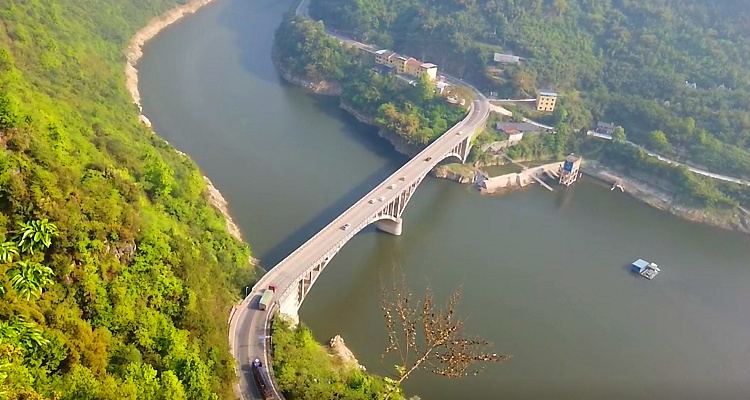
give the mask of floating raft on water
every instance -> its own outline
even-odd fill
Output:
[[[646,278],[650,280],[654,278],[660,271],[657,264],[643,260],[644,259],[639,259],[632,263],[631,271],[637,273]]]

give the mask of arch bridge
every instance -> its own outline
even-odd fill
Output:
[[[441,161],[452,157],[465,162],[469,154],[473,137],[478,130],[483,127],[489,114],[489,108],[486,100],[483,96],[472,102],[467,116],[343,213],[269,271],[255,287],[254,291],[274,285],[278,288],[275,303],[281,313],[298,321],[298,311],[311,288],[330,261],[350,239],[367,226],[374,223],[378,229],[396,235],[402,234],[402,214],[420,184],[431,170]]]

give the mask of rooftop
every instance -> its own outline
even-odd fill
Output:
[[[581,159],[579,158],[581,157],[576,156],[572,154],[570,154],[564,159],[568,162],[575,162]]]
[[[406,64],[409,65],[416,66],[420,66],[422,63],[418,60],[414,58],[411,57],[406,60]]]
[[[602,128],[611,129],[613,130],[617,127],[613,124],[615,123],[598,122],[597,127],[598,128]]]
[[[540,95],[543,96],[557,97],[559,95],[555,92],[549,91],[540,91]]]
[[[523,133],[529,133],[538,132],[542,130],[542,129],[532,124],[527,123],[505,122],[496,122],[496,129],[506,132],[509,130],[516,130]]]
[[[650,263],[642,259],[639,259],[632,263],[632,265],[642,269],[647,267]]]
[[[436,69],[437,65],[430,63],[423,63],[421,66],[425,68],[431,68],[435,67]]]

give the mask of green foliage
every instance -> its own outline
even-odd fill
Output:
[[[629,170],[645,172],[652,176],[665,180],[675,186],[679,193],[691,202],[704,207],[733,208],[739,205],[737,198],[741,198],[738,194],[744,195],[744,201],[750,200],[750,189],[734,184],[720,183],[713,179],[697,175],[691,172],[685,166],[674,166],[660,161],[648,155],[641,149],[622,142],[612,141],[604,147],[603,158],[608,162],[614,162],[625,167]]]
[[[253,278],[249,247],[227,234],[223,217],[209,204],[200,172],[194,164],[138,123],[138,112],[124,86],[122,50],[133,32],[153,17],[184,0],[85,1],[71,0],[9,0],[0,2],[0,174],[0,366],[0,391],[9,399],[233,399],[231,383],[235,377],[227,343],[226,315],[240,290]]]
[[[52,237],[57,236],[58,232],[57,227],[46,219],[35,220],[19,224],[21,228],[18,238],[18,246],[22,252],[33,254],[35,250],[40,247],[48,248],[51,244]]]
[[[16,291],[20,297],[28,301],[32,298],[36,299],[40,297],[44,287],[52,283],[52,278],[54,274],[53,270],[49,267],[33,261],[18,261],[14,264],[14,268],[7,272],[12,286]]]
[[[656,151],[671,151],[716,171],[750,177],[750,68],[750,36],[747,29],[750,7],[742,0],[714,2],[699,0],[609,1],[573,0],[537,1],[473,0],[311,0],[311,15],[342,33],[408,54],[416,54],[439,65],[441,69],[470,80],[483,90],[499,92],[502,97],[533,97],[539,89],[554,89],[563,94],[564,107],[570,111],[567,122],[572,130],[590,129],[595,120],[612,121],[625,127],[630,140],[645,146],[657,145]],[[519,65],[500,65],[492,61],[493,52],[516,54],[526,59]],[[662,131],[670,146],[660,139],[653,143],[653,131]],[[557,125],[561,118],[548,124]]]
[[[355,365],[345,363],[329,354],[322,346],[315,342],[309,329],[300,323],[292,328],[290,322],[277,316],[273,322],[272,330],[274,363],[273,364],[276,381],[285,398],[291,400],[325,400],[329,399],[366,400],[380,400],[388,391],[388,378],[383,378],[368,374],[362,371]],[[403,398],[399,391],[396,395],[390,397],[396,400]]]
[[[0,264],[9,264],[13,262],[13,257],[17,257],[19,254],[19,252],[15,242],[7,242],[3,243],[0,243]]]

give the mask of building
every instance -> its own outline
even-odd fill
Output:
[[[396,66],[393,62],[393,58],[398,55],[394,52],[389,50],[379,50],[375,52],[375,59],[376,63],[389,66]]]
[[[595,132],[603,135],[612,136],[617,126],[613,123],[598,122],[596,127]]]
[[[495,126],[496,130],[507,135],[509,142],[516,142],[522,139],[524,134],[534,134],[546,131],[544,128],[528,123],[504,122],[497,122]]]
[[[430,78],[431,80],[435,80],[437,77],[437,72],[438,68],[437,65],[430,63],[422,63],[419,68],[419,74],[427,74]]]
[[[437,77],[437,65],[430,63],[424,63],[414,58],[400,55],[390,50],[379,50],[374,52],[375,56],[375,60],[377,64],[385,65],[390,67],[394,67],[397,74],[404,74],[416,77],[426,74],[434,81]]]
[[[548,91],[540,91],[537,100],[537,110],[540,111],[552,112],[555,108],[558,95],[557,93]]]
[[[566,157],[564,162],[560,169],[560,178],[559,183],[562,185],[569,186],[574,183],[575,183],[580,174],[579,170],[582,163],[582,158],[571,154]]]
[[[507,139],[509,143],[514,143],[518,142],[523,139],[523,135],[524,133],[516,129],[512,128],[506,128],[502,131],[507,135]]]
[[[509,64],[516,64],[520,63],[521,59],[519,56],[498,53],[494,53],[494,55],[493,59],[495,62]]]
[[[514,129],[520,132],[529,134],[538,133],[544,131],[544,129],[535,125],[528,123],[520,122],[496,122],[495,127],[497,131],[503,132],[508,129]]]

